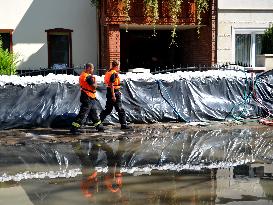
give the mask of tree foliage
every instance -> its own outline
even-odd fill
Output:
[[[16,65],[18,62],[18,55],[10,52],[9,53],[8,49],[4,49],[3,46],[2,40],[0,38],[0,75],[12,75],[16,74]]]
[[[267,29],[264,34],[262,38],[262,48],[261,53],[264,54],[273,54],[273,25]]]

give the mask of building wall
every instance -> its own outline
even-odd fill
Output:
[[[183,37],[183,44],[184,48],[183,57],[185,60],[185,65],[210,66],[216,64],[216,57],[217,59],[216,49],[217,37],[216,39],[217,21],[217,0],[211,0],[209,9],[207,13],[207,16],[203,16],[203,18],[207,22],[200,29],[200,34],[196,36],[196,29],[185,30]]]
[[[267,28],[273,23],[273,1],[271,0],[218,0],[218,25],[217,48],[217,63],[221,64],[226,62],[231,63],[235,63],[235,33],[237,29],[252,31],[258,31],[263,32]]]
[[[200,33],[198,37],[196,29],[191,29],[183,31],[183,35],[182,38],[183,42],[182,44],[184,48],[182,55],[182,57],[184,60],[184,65],[194,66],[205,65],[210,65],[214,63],[212,60],[211,38],[211,34],[210,27],[206,26],[200,29]]]
[[[82,65],[87,62],[91,62],[97,65],[98,41],[96,13],[96,8],[90,6],[89,0],[19,0],[0,0],[0,29],[14,29],[13,36],[13,52],[20,54],[21,61],[19,64],[18,69],[36,69],[40,67],[46,68],[48,64],[47,37],[46,29],[63,28],[73,30],[72,35],[72,62],[75,66]]]
[[[185,42],[185,52],[181,53],[181,59],[183,55],[189,56],[185,63],[190,65],[205,64],[210,65],[216,63],[216,22],[217,4],[217,0],[209,0],[210,5],[207,13],[203,19],[201,31],[200,38],[197,39],[196,29],[189,29],[189,31],[185,30],[189,26],[195,26],[197,24],[196,19],[196,9],[194,1],[192,0],[188,4],[185,0],[184,15],[179,18],[178,24],[183,32],[183,37],[186,39],[181,41]],[[114,6],[107,4],[103,4],[101,11],[101,20],[100,18],[101,25],[105,25],[101,28],[102,36],[106,36],[101,41],[101,49],[102,53],[101,60],[102,67],[109,67],[112,60],[120,58],[120,28],[126,27],[125,18],[123,14],[119,15],[120,11],[113,9],[116,8],[119,1],[110,1]],[[148,27],[147,19],[144,18],[143,8],[142,4],[137,2],[143,2],[138,0],[134,1],[134,5],[131,5],[130,14],[131,19],[127,26],[133,29],[137,25],[141,25],[142,29],[144,30],[153,28],[151,24],[149,28]],[[169,26],[167,30],[172,30],[171,24],[172,24],[171,20],[166,11],[167,7],[166,1],[159,1],[160,16],[156,26]]]

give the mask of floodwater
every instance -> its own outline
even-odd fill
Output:
[[[98,204],[142,204],[161,205],[228,204],[232,205],[243,204],[273,204],[273,145],[272,128],[255,124],[250,126],[243,125],[194,127],[186,126],[145,126],[132,133],[121,133],[117,135],[105,134],[100,137],[93,133],[86,133],[77,140],[68,140],[64,143],[57,140],[56,130],[50,138],[49,130],[21,130],[21,136],[26,135],[25,142],[12,145],[3,143],[0,147],[0,205],[26,205],[47,204],[51,205]],[[45,132],[48,140],[33,140],[39,138],[45,138]],[[63,135],[60,139],[66,139]]]

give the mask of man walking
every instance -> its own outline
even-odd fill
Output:
[[[118,74],[119,74],[120,68],[119,69],[120,63],[116,60],[115,59],[112,63],[112,68],[111,68],[105,73],[104,82],[106,84],[107,88],[106,98],[107,98],[105,109],[101,112],[100,117],[101,121],[103,122],[107,115],[109,115],[112,111],[114,106],[116,108],[114,109],[118,112],[119,120],[119,121],[121,125],[121,129],[133,129],[127,125],[126,119],[126,115],[125,111],[122,107],[121,93],[120,90],[120,78]]]
[[[80,134],[79,129],[86,119],[86,118],[88,114],[91,119],[95,127],[98,131],[104,131],[104,127],[102,125],[101,120],[100,120],[97,112],[96,101],[96,92],[97,84],[94,74],[93,76],[94,68],[94,67],[92,63],[88,63],[85,65],[85,69],[81,74],[79,78],[79,81],[81,89],[81,94],[80,99],[81,105],[80,110],[72,125],[70,132],[73,134]]]

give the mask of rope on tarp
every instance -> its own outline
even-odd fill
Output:
[[[253,79],[249,82],[248,78],[247,77],[245,69],[243,72],[245,73],[245,84],[242,98],[243,100],[242,102],[233,106],[231,110],[227,115],[225,118],[225,119],[230,115],[232,116],[234,120],[239,121],[244,120],[244,118],[242,117],[246,112],[247,114],[247,104],[249,104],[252,98],[256,104],[256,106],[261,108],[266,111],[268,115],[266,118],[273,116],[273,114],[270,110],[270,109],[266,107],[262,101],[262,99],[258,98],[256,94],[257,84],[259,83],[259,79],[267,73],[268,72],[265,72],[256,76],[255,80]],[[243,109],[240,113],[239,116],[236,116],[234,112],[235,108],[239,106],[243,104]],[[257,117],[252,117],[252,119],[261,120],[261,116],[257,115]]]
[[[167,104],[171,106],[174,112],[177,116],[179,120],[185,122],[189,122],[189,121],[186,116],[182,116],[182,114],[178,112],[178,111],[169,94],[167,90],[161,81],[162,80],[156,80],[157,85],[158,83],[158,88],[162,97],[167,103]],[[164,91],[166,96],[167,96],[167,98],[164,96],[163,91]]]

